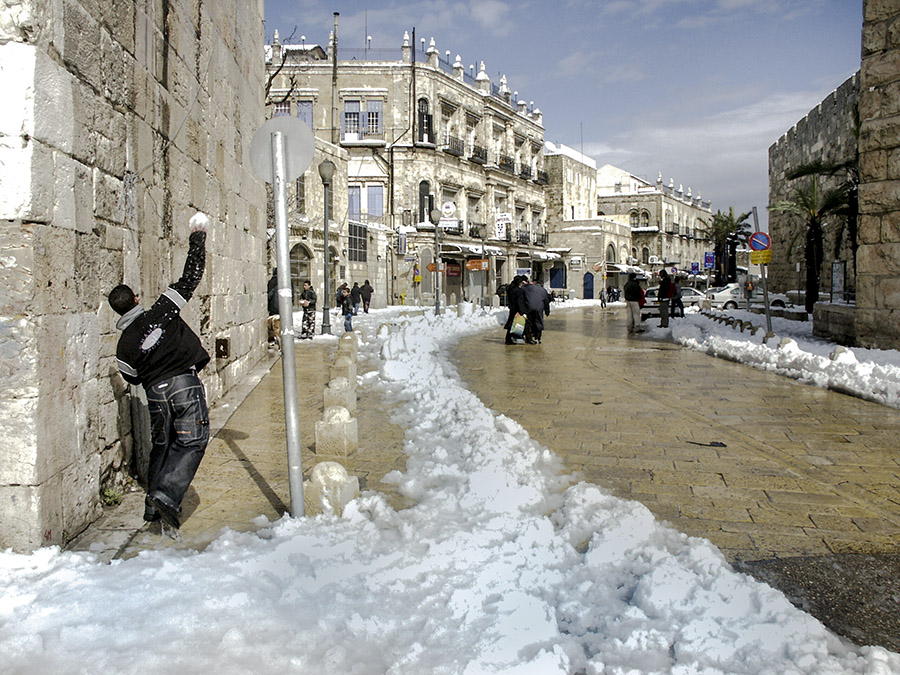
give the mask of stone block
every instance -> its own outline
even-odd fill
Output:
[[[347,504],[359,496],[359,479],[355,476],[350,476],[341,464],[331,461],[318,463],[312,470],[310,480],[303,483],[305,515],[312,516],[323,514],[333,514],[341,517]]]
[[[352,414],[357,413],[357,399],[355,387],[355,381],[350,381],[342,377],[338,377],[329,382],[324,390],[324,409],[336,406],[345,408]]]
[[[343,377],[352,382],[355,383],[357,379],[357,365],[355,360],[348,353],[338,352],[335,357],[334,362],[330,370],[330,379],[332,380],[338,377]]]
[[[339,341],[338,348],[338,353],[348,353],[355,362],[358,358],[358,335],[354,332],[347,332],[342,335]]]
[[[323,421],[316,422],[315,429],[316,454],[320,456],[348,456],[358,451],[358,427],[357,420],[351,416],[346,408],[335,406],[325,410]]]

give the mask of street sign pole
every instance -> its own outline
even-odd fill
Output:
[[[285,422],[290,494],[290,513],[293,518],[305,516],[302,475],[302,462],[294,347],[293,311],[290,272],[289,234],[287,216],[286,182],[301,176],[310,164],[314,153],[315,141],[312,132],[306,124],[298,119],[285,116],[268,120],[254,134],[250,147],[250,164],[257,177],[273,185],[276,237],[277,272],[285,415]]]
[[[772,330],[770,311],[769,298],[767,289],[766,274],[766,264],[761,262],[760,266],[762,287],[763,287],[765,316],[766,318],[767,332],[771,334]],[[757,209],[755,206],[751,208],[756,232],[760,232],[758,220]]]

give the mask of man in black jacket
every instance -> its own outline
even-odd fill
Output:
[[[180,312],[198,286],[205,268],[205,242],[209,219],[204,213],[197,213],[190,220],[191,231],[188,252],[181,278],[169,286],[149,309],[144,309],[129,286],[121,284],[109,293],[109,304],[121,317],[116,325],[122,332],[116,351],[118,367],[125,380],[133,384],[141,384],[146,390],[151,421],[152,439],[144,519],[149,521],[161,519],[176,530],[180,525],[181,503],[201,461],[209,438],[209,420],[204,388],[197,374],[210,360],[198,337],[181,317]]]
[[[522,289],[526,313],[525,341],[530,344],[541,344],[542,334],[544,328],[543,317],[550,314],[550,295],[542,285],[532,281],[526,282]]]
[[[317,296],[308,279],[303,282],[303,289],[299,295],[299,299],[303,310],[300,339],[313,339],[315,328],[315,316]]]

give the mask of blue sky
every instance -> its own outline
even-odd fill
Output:
[[[756,205],[763,225],[768,194],[767,149],[797,121],[860,67],[862,0],[476,0],[340,2],[313,0],[265,0],[267,41],[278,28],[283,40],[295,30],[310,43],[326,44],[335,12],[339,12],[339,47],[366,47],[366,35],[372,36],[370,47],[399,47],[404,31],[415,29],[417,39],[434,37],[438,50],[460,56],[466,66],[483,62],[494,83],[505,73],[511,89],[544,112],[545,139],[581,149],[600,164],[610,163],[652,181],[658,173],[713,202],[713,209],[748,211]]]

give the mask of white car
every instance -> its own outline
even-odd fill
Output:
[[[641,320],[654,316],[659,316],[658,286],[648,288],[645,292],[645,305],[641,309]],[[705,297],[704,293],[690,286],[683,286],[681,289],[682,302],[685,308],[694,307],[700,307]]]
[[[743,285],[738,283],[731,283],[720,289],[711,289],[706,296],[712,309],[734,309],[747,307],[747,296]],[[782,294],[768,292],[770,307],[783,308],[789,303],[787,297]],[[760,286],[755,285],[750,297],[750,305],[761,304],[765,301],[764,294]]]

